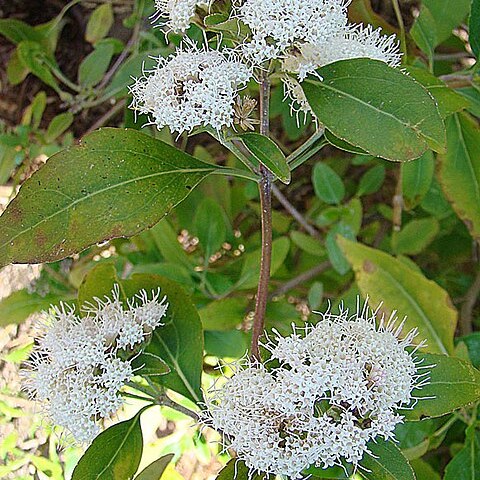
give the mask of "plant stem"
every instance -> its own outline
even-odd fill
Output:
[[[401,48],[404,54],[408,53],[407,52],[407,48],[405,31],[405,27],[400,7],[398,1],[399,0],[392,0],[393,6],[397,20],[399,25],[400,31]]]
[[[256,299],[251,348],[251,356],[252,360],[261,361],[259,346],[259,339],[264,332],[265,315],[268,298],[268,289],[272,251],[272,201],[271,197],[272,181],[270,172],[262,165],[260,169],[261,178],[259,184],[261,208],[262,238],[262,250],[259,280]],[[269,136],[269,111],[270,81],[268,75],[268,68],[261,73],[260,92],[260,133],[265,136]]]

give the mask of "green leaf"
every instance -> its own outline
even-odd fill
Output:
[[[55,66],[55,60],[49,56],[44,47],[39,43],[31,41],[22,41],[17,48],[18,56],[22,63],[36,76],[46,84],[58,92],[59,90],[57,82],[51,71],[51,66]]]
[[[8,61],[6,70],[8,81],[13,85],[17,85],[23,81],[29,73],[29,70],[20,59],[18,54],[18,50],[16,48],[11,55]]]
[[[90,16],[86,29],[85,38],[88,42],[93,44],[107,35],[114,22],[113,8],[111,3],[104,3],[95,9]]]
[[[203,247],[205,255],[205,262],[207,262],[211,255],[219,250],[225,240],[227,232],[224,217],[224,211],[216,201],[209,197],[205,197],[198,206],[194,222],[196,232],[201,246]]]
[[[350,144],[347,142],[337,137],[327,129],[325,131],[325,137],[328,142],[335,147],[341,150],[351,153],[359,155],[363,155],[368,153],[366,151],[360,148]]]
[[[415,459],[410,462],[415,472],[416,478],[418,480],[441,480],[440,474],[434,470],[434,469],[430,464],[423,460],[419,459]]]
[[[436,28],[436,46],[448,39],[451,35],[454,28],[460,25],[460,24],[467,16],[470,10],[471,0],[423,0],[422,4],[426,6],[428,9],[435,22]]]
[[[416,219],[411,221],[402,228],[402,230],[392,237],[392,245],[396,254],[415,255],[421,253],[433,241],[440,231],[439,222],[434,218],[426,218],[422,219]]]
[[[212,355],[221,358],[227,357],[234,358],[241,358],[248,352],[249,344],[249,338],[247,334],[239,330],[231,330],[227,331],[204,331],[205,346],[205,350],[208,355]]]
[[[44,91],[40,91],[34,98],[30,105],[27,108],[22,118],[22,124],[31,124],[33,129],[38,129],[44,112],[47,104],[47,96]]]
[[[469,24],[469,42],[473,52],[477,58],[477,60],[480,59],[480,0],[472,0],[470,17]]]
[[[293,231],[290,233],[290,237],[293,243],[302,250],[312,255],[321,257],[325,255],[325,248],[320,240],[309,235],[302,233],[298,231]]]
[[[100,263],[94,266],[85,276],[78,290],[78,303],[81,307],[86,303],[91,303],[96,298],[102,299],[104,296],[111,297],[112,290],[115,284],[121,285],[121,281],[118,276],[114,264],[109,261],[108,262]],[[120,290],[120,299],[125,303],[127,299],[122,288]]]
[[[480,477],[480,432],[477,428],[477,425],[473,424],[466,429],[466,439],[464,447],[456,454],[446,467],[445,471],[444,480],[478,480]]]
[[[26,23],[16,19],[0,19],[0,35],[4,36],[13,43],[17,44],[23,41],[28,41],[41,42],[43,38],[43,35],[35,30],[36,29]]]
[[[402,187],[405,206],[408,211],[416,207],[422,200],[430,189],[435,169],[435,160],[432,151],[427,151],[424,155],[415,161],[402,163],[401,167],[402,177]]]
[[[467,347],[470,360],[475,368],[480,368],[480,332],[475,332],[471,334],[460,338],[460,341],[464,343]]]
[[[480,372],[469,363],[462,360],[444,355],[417,353],[417,357],[422,360],[421,366],[432,368],[423,369],[422,372],[430,371],[430,379],[428,384],[419,389],[413,389],[412,397],[418,399],[418,403],[411,409],[402,410],[400,413],[405,416],[407,420],[416,421],[426,418],[439,417],[480,400]]]
[[[143,439],[140,421],[140,417],[145,408],[143,408],[130,420],[124,421],[110,427],[99,435],[88,448],[84,454],[80,459],[73,472],[72,480],[126,480],[132,478],[137,470],[141,460],[143,444]]]
[[[385,441],[381,439],[376,439],[375,442],[370,442],[368,447],[373,455],[366,454],[360,463],[364,468],[357,470],[361,477],[367,480],[416,480],[414,472],[408,461],[403,455],[399,448],[391,441]]]
[[[465,223],[475,239],[480,240],[480,130],[474,120],[465,114],[459,114],[447,119],[447,132],[448,150],[446,154],[439,156],[439,178],[442,188],[457,214]]]
[[[151,378],[169,374],[171,370],[164,360],[154,354],[146,352],[142,352],[142,353],[135,357],[132,362],[132,366],[135,370],[135,374],[143,377],[147,377],[154,382],[156,378]]]
[[[339,274],[344,275],[350,270],[350,265],[339,245],[339,235],[350,240],[355,240],[355,234],[352,227],[342,222],[337,224],[328,232],[325,243],[327,249],[328,257],[333,267]]]
[[[453,339],[457,321],[457,313],[447,292],[434,282],[408,267],[407,265],[382,251],[371,248],[364,245],[340,238],[338,243],[355,271],[357,283],[363,295],[369,295],[373,307],[383,302],[382,310],[388,315],[394,310],[398,311],[400,316],[407,316],[405,327],[406,332],[412,328],[418,328],[417,341],[426,340],[428,345],[426,349],[430,352],[439,353],[452,353],[454,349]]]
[[[308,293],[308,304],[311,310],[314,310],[320,307],[321,303],[322,303],[324,290],[324,286],[322,282],[314,282],[311,286]]]
[[[177,204],[183,200],[196,185],[216,168],[198,160],[158,140],[137,131],[107,128],[95,132],[85,137],[82,143],[53,156],[43,167],[24,183],[18,194],[0,217],[0,264],[15,263],[37,263],[57,260],[78,252],[95,243],[118,237],[129,237],[155,224]]]
[[[339,204],[345,195],[345,187],[339,175],[330,167],[324,163],[320,162],[315,164],[312,176],[312,181],[315,193],[321,200],[328,204]]]
[[[320,122],[337,137],[365,150],[372,155],[396,161],[407,161],[421,156],[429,147],[437,151],[445,151],[445,133],[443,123],[434,100],[428,92],[412,78],[394,69],[379,61],[368,59],[343,60],[320,68],[318,72],[324,81],[308,79],[301,84],[312,109]]]
[[[168,465],[174,457],[174,454],[168,454],[158,459],[149,465],[136,476],[134,480],[160,480]]]
[[[272,173],[284,183],[286,184],[290,183],[291,177],[289,167],[285,156],[278,146],[268,137],[253,132],[249,132],[238,136],[246,147],[251,152],[255,159],[267,168]]]
[[[435,20],[427,7],[423,3],[420,10],[420,13],[416,19],[409,33],[419,48],[428,55],[430,65],[433,65],[433,56],[437,40],[436,27]]]
[[[201,322],[198,314],[188,295],[178,284],[156,275],[136,274],[129,279],[122,281],[125,293],[128,299],[143,288],[147,291],[160,287],[162,294],[167,296],[169,307],[164,321],[165,325],[156,329],[149,344],[144,351],[160,358],[170,367],[171,372],[165,375],[152,377],[152,381],[171,389],[198,403],[202,400],[201,385],[201,376],[203,364],[203,336]]]
[[[385,179],[386,173],[384,165],[376,165],[365,173],[360,180],[358,189],[357,194],[359,196],[366,195],[374,193],[378,191],[382,185]]]
[[[48,127],[47,131],[45,135],[45,140],[48,144],[54,141],[68,129],[72,123],[74,118],[73,114],[70,112],[66,112],[58,115],[53,118],[50,123]]]
[[[115,49],[111,43],[102,43],[95,48],[89,55],[84,58],[79,67],[78,74],[78,81],[81,86],[88,88],[95,86],[102,80],[103,76],[107,70],[112,58]]]
[[[254,288],[257,284],[260,270],[261,248],[255,251],[244,255],[244,262],[238,284],[239,288],[244,289]],[[282,237],[272,241],[272,260],[270,269],[271,275],[274,275],[277,270],[282,266],[288,254],[290,247],[290,240],[286,237]]]
[[[248,467],[243,462],[236,459],[231,459],[227,464],[221,471],[215,480],[268,480],[270,477],[266,475],[262,474],[261,475],[257,474],[250,476]]]
[[[0,326],[5,326],[9,324],[18,324],[24,321],[32,314],[43,310],[47,310],[52,304],[56,304],[60,301],[65,301],[71,299],[71,297],[60,297],[57,295],[49,294],[42,296],[37,293],[30,293],[25,289],[14,292],[4,299],[0,300]]]
[[[469,101],[459,93],[446,85],[445,83],[435,76],[427,71],[417,67],[409,66],[405,69],[413,78],[424,86],[428,90],[438,103],[438,107],[441,117],[445,118],[452,114],[462,110],[469,106]]]
[[[245,315],[248,302],[248,298],[227,298],[211,302],[205,307],[199,310],[199,313],[203,328],[205,330],[219,331],[232,330],[242,323]]]

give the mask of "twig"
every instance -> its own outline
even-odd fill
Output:
[[[288,212],[304,229],[308,233],[313,237],[320,238],[320,234],[308,221],[289,201],[278,188],[278,187],[272,184],[272,192],[273,194],[281,204]]]
[[[165,394],[160,396],[156,399],[156,403],[161,406],[166,406],[173,409],[178,411],[183,414],[192,418],[195,422],[199,422],[199,417],[197,413],[173,401]]]
[[[250,354],[253,360],[261,361],[259,346],[259,340],[264,330],[266,307],[268,299],[268,289],[272,251],[272,211],[271,192],[272,182],[270,172],[262,165],[260,169],[261,178],[259,185],[261,208],[262,234],[262,250],[259,280],[256,299],[255,312],[252,335],[251,351]],[[268,137],[269,131],[269,110],[270,82],[268,76],[268,70],[262,71],[260,87],[260,133]]]
[[[398,1],[399,0],[392,0],[393,6],[397,20],[400,30],[401,47],[403,52],[406,54],[407,52],[407,48],[405,31],[405,27],[400,7]]]
[[[306,271],[289,281],[282,285],[276,290],[271,294],[270,298],[278,297],[284,294],[302,284],[314,278],[328,269],[331,265],[330,261],[326,261]]]
[[[85,136],[91,133],[95,130],[103,126],[108,120],[114,116],[121,110],[125,107],[126,101],[125,99],[122,99],[108,111],[100,117],[97,120],[82,136]]]
[[[472,333],[473,329],[472,324],[473,314],[473,310],[480,294],[480,268],[475,279],[464,298],[464,302],[461,309],[460,316],[460,320],[459,327],[461,335],[467,335]]]

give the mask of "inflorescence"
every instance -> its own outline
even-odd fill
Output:
[[[264,346],[272,356],[265,365],[245,360],[236,365],[234,375],[221,387],[215,387],[206,394],[207,409],[204,415],[204,423],[223,432],[225,444],[236,451],[239,459],[244,460],[250,471],[289,476],[293,479],[302,478],[301,472],[311,465],[322,468],[349,463],[356,468],[368,449],[368,442],[380,436],[386,439],[394,438],[394,429],[403,419],[396,409],[408,407],[412,402],[412,391],[428,382],[428,373],[418,374],[423,367],[414,356],[419,345],[409,352],[405,348],[413,346],[416,329],[400,338],[403,322],[398,324],[395,311],[387,321],[366,303],[351,317],[347,310],[340,311],[339,316],[326,311],[317,324],[306,327],[302,336],[298,330],[288,337],[282,337],[278,332]]]
[[[90,443],[100,431],[99,420],[109,417],[117,411],[123,403],[119,391],[135,374],[130,360],[125,359],[133,347],[140,345],[154,329],[161,326],[168,307],[166,297],[160,298],[160,290],[151,292],[150,298],[145,290],[141,290],[136,296],[128,300],[126,306],[120,299],[119,286],[115,285],[110,298],[106,297],[84,305],[82,309],[83,316],[76,314],[75,308],[64,304],[53,306],[48,312],[44,312],[38,324],[39,336],[26,369],[22,371],[25,390],[36,400],[42,403],[44,414],[52,423],[66,428],[78,443]]]

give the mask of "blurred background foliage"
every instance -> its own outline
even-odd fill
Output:
[[[434,94],[447,126],[448,153],[437,158],[429,151],[420,160],[400,165],[363,154],[334,140],[294,172],[291,185],[274,187],[274,233],[271,293],[266,325],[287,334],[293,324],[316,320],[312,312],[343,301],[354,309],[357,294],[375,290],[373,301],[385,300],[385,310],[396,308],[418,323],[418,316],[408,296],[426,312],[420,329],[433,349],[439,334],[438,352],[447,351],[480,366],[480,276],[478,242],[480,235],[480,84],[475,59],[480,47],[480,25],[469,25],[470,0],[354,0],[348,9],[352,21],[370,23],[401,37],[408,72]],[[7,267],[0,272],[0,477],[24,479],[68,478],[81,452],[76,448],[59,449],[58,435],[42,425],[33,405],[19,393],[18,369],[32,348],[31,325],[36,312],[61,300],[72,300],[87,273],[100,262],[114,265],[121,278],[134,273],[156,273],[182,284],[196,302],[205,332],[205,383],[210,382],[218,361],[242,356],[248,347],[260,255],[259,202],[255,183],[218,177],[204,181],[169,217],[138,236],[97,245],[69,259],[41,266]],[[0,2],[0,196],[4,207],[20,185],[52,155],[101,126],[121,126],[140,129],[147,119],[135,119],[130,109],[127,85],[155,63],[149,56],[168,55],[181,38],[151,27],[152,0],[73,1],[68,4],[59,0]],[[398,428],[399,446],[412,462],[419,480],[460,479],[462,457],[471,452],[480,465],[476,411],[471,410]],[[168,480],[213,478],[221,467],[215,435],[190,427],[189,419],[164,407],[162,416],[154,408],[144,415],[146,453],[142,466],[163,453],[175,452],[174,464],[161,477]],[[292,115],[280,83],[272,87],[272,135],[287,154],[315,131],[310,119]],[[233,166],[236,160],[206,135],[172,137],[168,131],[146,127],[142,130],[209,162]],[[187,35],[202,43],[202,31],[193,25]],[[130,417],[136,406],[130,404],[120,416]],[[468,29],[475,28],[479,36],[469,43]],[[249,94],[256,97],[258,88],[252,81]],[[458,316],[455,345],[451,340]],[[368,261],[382,266],[372,270]],[[347,239],[361,242],[355,248]],[[465,433],[466,422],[474,426]],[[338,242],[339,234],[348,241]]]

